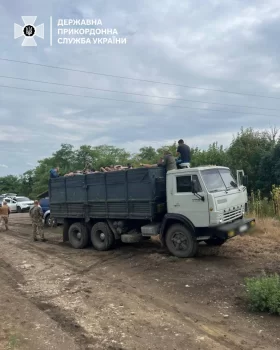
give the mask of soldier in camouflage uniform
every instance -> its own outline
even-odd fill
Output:
[[[41,206],[40,208],[39,203],[36,199],[34,202],[34,207],[30,209],[29,214],[31,218],[32,222],[33,234],[33,240],[36,241],[37,241],[37,236],[38,234],[43,242],[45,242],[46,241],[44,237],[43,224],[42,220],[43,216],[43,212]]]
[[[4,225],[7,232],[8,228],[9,230],[8,225],[8,221],[10,213],[10,210],[7,204],[7,202],[3,201],[2,206],[0,208],[0,222],[1,220]]]

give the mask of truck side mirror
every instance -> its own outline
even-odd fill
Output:
[[[242,178],[242,185],[246,187],[248,186],[248,176],[247,175],[243,175]]]
[[[199,192],[199,187],[197,181],[192,180],[191,183],[191,187],[192,193],[196,194],[197,193]]]

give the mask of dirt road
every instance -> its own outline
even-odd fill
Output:
[[[11,214],[10,219],[10,232],[0,232],[0,279],[1,283],[0,304],[0,349],[57,350],[107,349],[112,350],[146,350],[150,349],[173,350],[213,349],[217,350],[232,349],[280,349],[280,318],[262,314],[255,314],[248,312],[244,296],[244,277],[260,274],[263,270],[271,272],[280,271],[280,241],[276,242],[266,237],[238,237],[227,243],[219,250],[207,247],[201,247],[199,257],[192,259],[179,259],[172,257],[155,242],[147,241],[137,245],[123,245],[109,252],[98,252],[90,248],[83,250],[76,250],[61,241],[61,228],[46,231],[47,243],[31,242],[31,225],[27,214]]]

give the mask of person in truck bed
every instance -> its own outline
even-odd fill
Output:
[[[176,169],[176,162],[174,157],[171,153],[167,147],[164,151],[164,155],[162,159],[156,164],[151,165],[149,164],[139,164],[142,166],[147,168],[156,167],[163,167],[168,171]]]
[[[59,167],[55,167],[57,168],[52,168],[50,171],[50,178],[55,178],[59,177]]]

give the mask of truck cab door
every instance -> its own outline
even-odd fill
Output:
[[[168,194],[168,213],[174,213],[183,215],[191,221],[195,227],[208,227],[210,220],[207,191],[202,188],[202,182],[200,182],[197,174],[179,174],[175,174],[169,183],[172,186],[172,190]],[[192,193],[192,181],[198,182],[199,187],[199,191],[196,195]],[[203,195],[204,201],[198,197]]]

